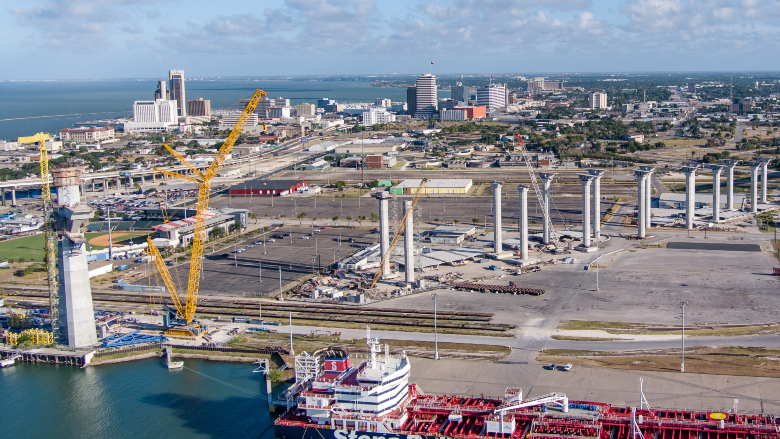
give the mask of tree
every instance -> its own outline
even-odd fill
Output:
[[[250,219],[254,219],[255,220],[255,224],[257,224],[257,218],[255,214],[251,212],[248,215],[248,216]]]
[[[297,217],[299,219],[301,219],[307,216],[307,213],[305,212],[300,213]]]
[[[225,231],[221,227],[215,226],[209,232],[209,236],[217,239],[221,238],[225,236]]]
[[[333,216],[332,219],[332,221],[337,222],[339,218],[339,216]]]
[[[372,212],[370,217],[372,222],[375,222],[379,220],[379,215],[377,213],[373,212]]]

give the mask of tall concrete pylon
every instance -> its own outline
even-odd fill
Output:
[[[641,166],[640,169],[648,172],[647,179],[644,186],[645,188],[645,207],[644,211],[645,215],[645,222],[646,228],[652,228],[652,211],[651,207],[652,195],[652,177],[656,167],[648,166]]]
[[[543,243],[546,245],[551,243],[551,224],[552,220],[550,215],[551,193],[551,184],[552,180],[555,175],[554,173],[538,173],[542,181],[542,193],[544,202],[543,209]]]
[[[720,220],[720,198],[721,174],[726,165],[712,164],[707,167],[713,171],[713,195],[712,208],[713,210],[712,221],[717,224]]]
[[[726,210],[734,210],[734,170],[737,165],[742,161],[740,160],[724,160],[723,162],[727,169],[727,187]]]
[[[761,188],[759,201],[762,205],[767,203],[768,181],[768,165],[773,159],[766,157],[761,157],[757,159],[759,163],[761,171]]]
[[[381,256],[384,257],[388,250],[390,241],[389,234],[389,210],[388,201],[390,197],[389,193],[383,191],[377,193],[373,196],[379,200],[379,211],[380,247]],[[387,277],[390,273],[390,258],[385,259],[385,265],[382,269],[383,277]]]
[[[528,206],[527,202],[528,194],[528,185],[518,185],[519,201],[519,216],[518,220],[520,231],[520,244],[521,260],[528,260]]]
[[[590,207],[591,203],[590,198],[591,188],[595,176],[588,174],[578,174],[582,185],[582,220],[583,224],[582,231],[583,236],[582,241],[583,247],[588,248],[591,246]]]
[[[501,199],[503,182],[497,181],[493,181],[491,185],[493,190],[493,201],[494,223],[494,254],[499,254],[503,251],[502,230],[502,220]]]
[[[593,191],[593,226],[592,224],[594,240],[595,238],[598,244],[600,237],[601,216],[600,205],[600,201],[601,197],[600,192],[600,181],[605,171],[601,170],[589,169],[589,173],[594,176]]]
[[[409,285],[415,282],[414,265],[414,251],[413,212],[408,212],[410,210],[412,202],[407,200],[403,202],[404,211],[408,213],[404,233],[405,282]]]
[[[69,166],[61,168],[56,168],[51,171],[57,196],[54,208],[55,228],[58,236],[57,251],[58,261],[59,330],[64,342],[71,348],[78,349],[92,346],[97,343],[97,335],[86,254],[86,239],[84,235],[86,226],[93,215],[92,209],[87,205],[80,202],[80,187],[83,168],[78,166]]]
[[[758,210],[757,208],[758,204],[758,192],[757,188],[758,182],[758,172],[761,166],[760,162],[754,161],[749,162],[750,168],[750,203],[751,213],[756,214]]]
[[[638,196],[637,201],[637,238],[642,239],[646,237],[646,215],[645,211],[646,207],[646,192],[645,185],[647,181],[648,172],[643,170],[635,170],[634,173],[637,180],[637,192]]]
[[[696,201],[695,194],[695,178],[698,167],[697,165],[691,165],[689,166],[684,166],[682,169],[686,177],[686,229],[693,229],[695,206]]]

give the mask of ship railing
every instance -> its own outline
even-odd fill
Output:
[[[643,426],[650,426],[660,428],[673,428],[677,429],[684,428],[699,430],[705,428],[713,430],[725,431],[729,430],[750,431],[758,431],[770,433],[780,433],[780,426],[767,424],[724,423],[722,428],[720,422],[711,420],[703,421],[678,420],[670,419],[648,419],[644,418],[639,428]],[[602,419],[602,423],[606,424],[610,424],[610,419]],[[630,417],[620,418],[620,422],[630,420]]]

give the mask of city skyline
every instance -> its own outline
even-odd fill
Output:
[[[423,74],[434,60],[433,74],[517,72],[698,71],[761,70],[780,70],[780,62],[769,54],[777,52],[777,35],[780,30],[780,1],[738,0],[608,0],[530,0],[402,0],[391,3],[371,0],[274,0],[263,3],[262,9],[247,1],[223,3],[148,0],[141,2],[98,0],[85,4],[72,0],[12,0],[0,15],[0,34],[5,41],[3,53],[6,67],[0,75],[0,80],[138,78],[157,77],[163,71],[180,68],[193,77],[364,74]],[[31,60],[47,59],[44,66]]]

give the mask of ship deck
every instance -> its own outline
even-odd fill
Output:
[[[406,407],[408,418],[395,433],[400,434],[426,436],[440,436],[462,439],[492,437],[508,439],[739,439],[780,439],[780,419],[770,415],[758,415],[658,409],[637,410],[634,416],[630,407],[615,407],[601,403],[569,401],[569,413],[563,413],[561,409],[540,406],[506,411],[504,420],[514,419],[514,428],[511,432],[486,434],[486,424],[491,419],[494,409],[500,406],[502,401],[488,398],[450,395],[436,396],[416,395]],[[293,409],[276,422],[285,425],[295,425],[317,428],[316,424],[307,418],[303,411]],[[450,415],[461,415],[458,420],[450,420]],[[633,418],[639,428],[635,432]]]

